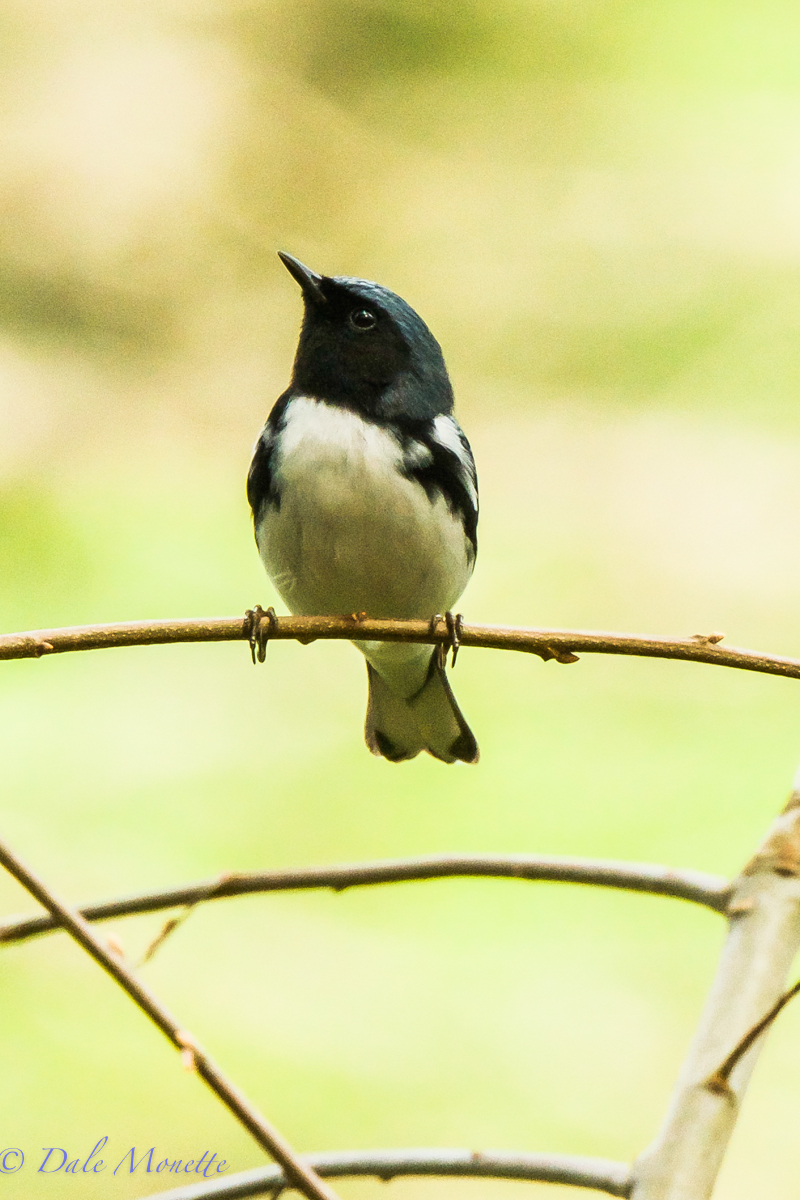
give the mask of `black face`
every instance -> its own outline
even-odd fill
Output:
[[[330,278],[317,275],[287,255],[280,256],[303,289],[305,312],[295,361],[292,384],[296,391],[364,412],[375,419],[396,419],[398,415],[424,420],[452,409],[452,392],[440,348],[422,319],[399,296],[371,282],[343,277]]]

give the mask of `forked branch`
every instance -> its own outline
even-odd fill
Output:
[[[731,925],[712,990],[673,1095],[669,1111],[656,1141],[634,1164],[633,1200],[709,1200],[768,1023],[763,1016],[773,1014],[785,985],[785,977],[800,943],[800,793],[794,792],[784,813],[774,822],[762,846],[735,883],[729,907]]]
[[[50,914],[73,938],[117,983],[181,1053],[186,1065],[197,1072],[222,1102],[259,1143],[280,1165],[288,1182],[310,1200],[338,1200],[336,1194],[308,1165],[301,1161],[283,1137],[227,1078],[202,1047],[179,1023],[155,995],[135,975],[122,958],[113,954],[84,918],[65,904],[6,846],[0,841],[0,863]]]
[[[800,993],[800,980],[784,993],[771,1008],[741,1039],[717,1070],[706,1080],[705,1085],[711,1091],[720,1094],[730,1094],[730,1075],[741,1059],[759,1038],[772,1025],[786,1005]]]

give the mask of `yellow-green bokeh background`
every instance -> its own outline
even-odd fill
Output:
[[[800,655],[800,9],[784,0],[469,0],[441,5],[399,0],[1,0],[0,24],[0,625],[4,630],[153,617],[235,614],[274,599],[255,553],[243,488],[251,444],[289,372],[300,312],[298,292],[274,255],[283,247],[322,271],[376,278],[417,306],[443,344],[481,476],[483,510],[478,570],[461,606],[472,620],[684,635],[723,629],[732,643]],[[544,852],[646,859],[730,873],[746,859],[789,788],[800,753],[798,683],[686,664],[588,658],[569,668],[499,653],[463,652],[454,682],[483,749],[478,768],[446,768],[426,758],[398,768],[370,758],[362,743],[365,669],[348,645],[276,645],[258,671],[241,645],[137,649],[1,665],[2,834],[65,896],[80,901],[242,869],[451,851]],[[714,915],[666,900],[503,881],[453,881],[347,893],[256,897],[210,905],[193,916],[145,970],[146,979],[300,1149],[435,1145],[571,1152],[631,1159],[654,1134],[713,971],[724,929]],[[24,1147],[29,1165],[0,1184],[6,1198],[133,1197],[168,1184],[160,1177],[78,1179],[35,1174],[43,1145],[85,1156],[98,1139],[187,1159],[210,1147],[240,1170],[264,1158],[120,992],[63,936],[7,950],[2,957],[0,1144]],[[716,1193],[722,1200],[796,1197],[800,1160],[800,1010],[783,1015],[759,1066]],[[388,1185],[398,1198],[540,1195],[539,1185],[414,1181]],[[158,917],[119,923],[114,931],[135,958],[160,926]],[[5,912],[30,908],[21,890],[0,880]],[[385,1196],[384,1184],[342,1183],[343,1197]]]

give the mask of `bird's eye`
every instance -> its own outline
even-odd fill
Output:
[[[377,318],[374,312],[368,309],[364,308],[355,310],[350,313],[349,320],[352,327],[358,331],[367,331],[373,328],[376,324]]]

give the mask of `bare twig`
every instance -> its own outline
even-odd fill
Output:
[[[555,1183],[592,1189],[619,1197],[630,1195],[631,1178],[627,1164],[604,1159],[561,1155],[542,1155],[489,1151],[485,1152],[460,1149],[413,1149],[405,1150],[338,1152],[304,1156],[304,1160],[324,1177],[375,1176],[385,1181],[404,1176],[453,1176],[508,1179]],[[277,1168],[267,1167],[243,1172],[206,1184],[195,1184],[149,1195],[149,1200],[232,1200],[274,1192],[286,1185],[286,1180]]]
[[[518,855],[502,856],[461,855],[455,856],[432,856],[358,864],[224,874],[216,879],[156,892],[138,894],[88,905],[79,909],[85,919],[93,921],[162,910],[183,905],[193,906],[206,900],[262,892],[323,888],[341,891],[352,887],[452,877],[490,877],[596,885],[680,898],[703,905],[717,912],[726,912],[732,885],[724,878],[690,870],[676,870],[653,864],[547,856]],[[0,942],[14,942],[58,929],[58,922],[51,916],[38,915],[8,920],[0,926]]]
[[[164,943],[188,918],[193,912],[199,903],[212,898],[219,893],[219,889],[230,879],[229,873],[223,873],[215,879],[208,882],[207,886],[199,891],[191,901],[186,903],[181,913],[168,919],[164,924],[158,934],[148,946],[138,964],[140,967],[150,961]],[[85,916],[84,910],[79,910]]]
[[[177,929],[185,922],[195,909],[196,904],[185,906],[181,913],[168,919],[154,939],[148,945],[136,965],[140,968],[150,962],[160,948]]]
[[[709,1200],[761,1044],[757,1035],[763,1032],[762,1014],[771,1010],[783,990],[785,977],[800,943],[800,793],[795,792],[784,812],[773,824],[761,848],[736,882],[729,908],[731,926],[713,986],[657,1141],[634,1163],[632,1200]],[[713,1086],[732,1045],[738,1047],[743,1038],[748,1042],[731,1063],[723,1084]]]
[[[800,991],[800,982],[797,982],[779,998],[772,1007],[741,1039],[718,1069],[710,1075],[705,1084],[708,1089],[719,1094],[731,1094],[729,1081],[731,1073],[741,1059],[754,1043],[769,1027],[775,1020],[782,1010]]]
[[[695,635],[682,639],[575,630],[532,629],[462,624],[459,629],[459,645],[525,652],[566,663],[576,661],[577,652],[678,659],[718,665],[800,679],[800,660],[719,646],[722,634]],[[251,639],[252,623],[248,617],[147,621],[22,632],[0,636],[0,659],[38,658],[57,653],[138,645]],[[359,615],[357,620],[349,616],[288,616],[273,619],[269,632],[269,641],[296,640],[306,643],[317,640],[376,640],[450,645],[450,636],[444,618],[433,626],[429,620],[377,620]]]
[[[121,958],[113,955],[85,919],[55,896],[43,881],[18,859],[6,845],[0,842],[0,863],[51,915],[96,962],[106,971],[184,1056],[184,1065],[192,1066],[229,1110],[283,1169],[287,1180],[310,1200],[337,1200],[336,1193],[308,1166],[301,1161],[283,1137],[227,1078],[191,1034],[183,1029],[165,1006],[134,974]],[[188,1064],[185,1051],[192,1061]]]

